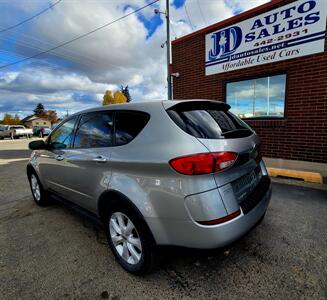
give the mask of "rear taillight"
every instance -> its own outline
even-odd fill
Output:
[[[262,159],[261,152],[260,151],[260,147],[258,147],[255,152],[255,160],[258,164]]]
[[[214,152],[212,153],[204,153],[187,156],[180,157],[173,159],[169,162],[173,169],[182,174],[187,175],[196,175],[207,174],[216,172],[221,171],[233,165],[237,158],[237,153],[233,152]]]
[[[224,217],[213,220],[207,221],[197,221],[199,224],[204,225],[215,225],[223,223],[231,220],[241,215],[241,211],[239,210],[237,211],[235,211],[235,212]]]

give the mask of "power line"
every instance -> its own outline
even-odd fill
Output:
[[[15,44],[21,47],[39,51],[43,51],[44,48],[57,46],[56,44],[48,41],[44,41],[24,33],[20,33],[20,38],[16,41],[14,37],[0,36],[0,41],[4,41],[4,44],[15,42]],[[77,63],[85,65],[90,65],[86,62],[91,62],[91,64],[103,65],[107,65],[111,67],[115,67],[119,68],[119,66],[117,65],[110,64],[105,61],[101,61],[101,63],[97,61],[91,57],[80,54],[75,51],[65,48],[61,48],[62,52],[52,52],[52,54],[61,58],[70,60]],[[29,57],[26,55],[20,55],[23,57]],[[39,45],[46,45],[43,48]],[[34,43],[29,43],[32,41]]]
[[[159,1],[160,0],[154,0],[146,5],[135,10],[129,13],[124,15],[113,21],[107,23],[90,31],[76,37],[75,38],[58,45],[47,50],[40,52],[36,54],[17,61],[0,66],[0,69],[17,64],[32,59],[41,55],[52,51],[71,43],[76,41],[87,36],[96,32],[117,22],[125,18],[142,10],[150,6]]]
[[[52,54],[53,55],[63,59],[69,60],[69,61],[87,66],[94,65],[102,65],[100,66],[106,65],[112,67],[119,68],[123,68],[120,66],[111,64],[105,61],[100,62],[95,60],[91,57],[87,57],[84,55],[82,55],[66,48],[60,48],[65,51],[63,51],[60,53],[53,51]],[[38,46],[34,46],[34,44],[29,43],[24,39],[20,39],[20,40],[15,42],[18,46],[32,50],[43,51],[43,49],[42,48]],[[22,35],[27,36],[29,40],[34,40],[38,41],[39,44],[47,44],[50,46],[54,46],[55,44],[40,40],[31,36],[29,36],[25,34]],[[7,38],[0,37],[0,41],[14,41],[14,39],[5,37]],[[25,55],[19,55],[19,56],[27,58],[29,56]],[[12,52],[8,51],[6,52],[10,53]],[[73,53],[75,54],[70,54],[69,52]],[[18,55],[17,53],[14,55]],[[64,53],[67,52],[69,53]]]
[[[188,12],[186,2],[184,6],[184,7],[186,14],[187,17],[190,25],[192,29],[193,32],[194,30],[194,28],[189,15]]]
[[[197,4],[199,8],[202,19],[205,25],[206,27],[207,25],[207,23],[202,10],[199,0],[197,0]]]
[[[171,28],[175,36],[175,40],[177,37],[177,36],[176,32],[173,27],[174,25],[172,21],[170,19],[169,21],[171,25]]]
[[[11,37],[5,37],[7,36],[1,37],[0,35],[0,40],[9,41],[15,42],[15,44],[27,48],[39,51],[43,51],[42,47],[38,46],[34,46],[34,44],[42,45],[43,44],[47,46],[48,47],[53,47],[57,44],[47,41],[43,41],[30,35],[20,32],[20,38],[18,42],[16,39]],[[89,65],[85,63],[85,61],[89,61],[93,64],[101,65],[106,64],[104,65],[109,65],[112,67],[116,67],[118,68],[120,66],[109,64],[106,62],[101,61],[103,62],[96,61],[92,58],[91,57],[87,57],[84,55],[79,54],[74,51],[70,50],[66,48],[63,48],[64,52],[70,52],[74,54],[57,53],[53,52],[52,54],[61,58],[67,59],[68,58],[75,62],[77,62],[84,65]],[[52,7],[57,4],[63,0],[60,0],[52,5]],[[34,40],[38,43],[30,43],[31,40]],[[75,61],[79,58],[75,56],[78,56],[82,59],[79,61]],[[27,57],[27,55],[18,55],[22,57]],[[21,36],[24,36],[22,40]],[[26,38],[25,40],[24,38],[25,36]]]
[[[10,30],[19,26],[35,18],[49,10],[61,2],[63,0],[58,0],[58,1],[50,5],[49,7],[42,10],[36,14],[16,24],[0,30],[0,33],[2,33],[6,31]]]

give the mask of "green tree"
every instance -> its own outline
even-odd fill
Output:
[[[18,114],[15,114],[15,116],[13,120],[14,124],[12,125],[20,125],[21,124],[21,120]]]
[[[41,103],[39,103],[33,111],[35,115],[39,117],[43,114],[44,114],[45,110],[44,105]]]
[[[128,85],[124,88],[125,87],[121,86],[121,92],[123,93],[127,100],[127,102],[131,102],[132,100],[131,96],[130,95]]]

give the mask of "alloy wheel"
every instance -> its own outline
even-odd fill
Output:
[[[36,201],[40,201],[41,197],[40,187],[37,179],[35,175],[33,173],[31,176],[31,184],[32,192],[36,200]]]
[[[116,212],[111,215],[109,222],[109,227],[110,237],[113,244],[119,256],[123,258],[126,262],[133,265],[137,264],[140,260],[142,255],[142,247],[140,238],[135,226],[129,218],[124,214],[120,212]]]

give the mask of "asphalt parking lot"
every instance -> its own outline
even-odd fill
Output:
[[[237,299],[241,298],[248,299],[327,299],[327,191],[273,182],[273,195],[270,207],[263,222],[243,239],[234,245],[227,251],[215,251],[207,252],[172,248],[166,250],[166,257],[161,266],[153,273],[144,277],[135,277],[123,271],[107,248],[104,233],[101,227],[59,204],[44,208],[38,207],[33,203],[25,173],[26,159],[29,152],[26,148],[28,140],[0,141],[0,299],[99,299],[103,298],[118,299]]]

